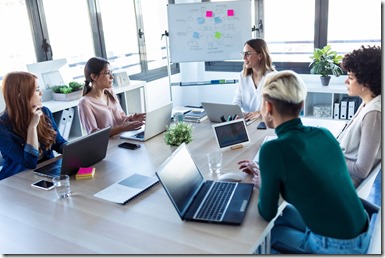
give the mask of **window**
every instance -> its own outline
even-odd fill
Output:
[[[264,38],[268,45],[269,50],[271,54],[273,62],[310,62],[309,56],[312,54],[314,47],[314,38],[315,0],[293,0],[289,1],[285,0],[269,0],[264,2]]]
[[[136,19],[134,1],[120,0],[114,0],[113,4],[107,0],[100,0],[100,7],[104,37],[106,47],[107,57],[113,70],[126,71],[128,75],[130,75],[142,72],[140,60]]]
[[[36,59],[33,38],[28,14],[26,4],[24,0],[2,0],[0,3],[0,32],[2,36],[0,40],[1,41],[0,56],[0,82],[6,73],[17,70],[26,70],[26,64],[35,63]]]
[[[166,39],[163,35],[167,29],[167,0],[141,0],[141,4],[143,13],[143,19],[145,38],[146,55],[147,61],[148,70],[154,69],[167,66],[167,58]]]
[[[376,45],[381,46],[381,1],[379,0],[366,1],[363,3],[346,0],[329,0],[328,38],[328,44],[332,45],[333,49],[341,54],[345,54],[361,47],[361,45],[367,46],[368,45]]]
[[[47,23],[49,42],[52,49],[52,58],[55,59],[66,58],[71,70],[71,72],[75,80],[84,78],[84,72],[83,74],[84,65],[87,60],[95,55],[87,2],[86,0],[71,0],[59,1],[43,0],[43,4]]]

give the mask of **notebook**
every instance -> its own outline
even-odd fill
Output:
[[[141,129],[134,131],[128,131],[121,134],[119,138],[140,141],[145,141],[165,131],[166,129],[166,125],[170,125],[172,113],[172,108],[173,104],[171,102],[157,109],[147,112],[146,116],[145,125],[143,125]]]
[[[80,167],[87,167],[91,166],[96,163],[105,158],[109,141],[110,127],[108,127],[90,134],[65,143],[63,147],[61,158],[51,163],[39,168],[35,169],[34,173],[41,176],[52,177],[59,175],[65,175],[63,174],[71,175],[77,172]]]
[[[243,113],[241,109],[238,105],[234,104],[211,103],[208,102],[201,102],[202,105],[207,114],[208,118],[211,122],[216,123],[225,122],[221,120],[221,116],[223,116],[226,121],[227,121],[229,117],[234,118],[235,115],[239,118],[244,118]],[[252,123],[257,120],[257,118],[255,119],[246,121],[246,125],[248,125]]]
[[[155,176],[147,176],[136,173],[118,182],[113,184],[106,188],[94,194],[94,196],[108,201],[124,205],[125,204],[143,193],[148,190],[159,182],[158,178]]]
[[[173,153],[159,168],[156,174],[174,206],[177,212],[182,220],[226,224],[240,225],[245,217],[246,211],[252,195],[253,189],[253,184],[247,183],[230,182],[205,180],[202,175],[191,156],[184,142]],[[215,214],[210,208],[206,206],[206,202],[211,199],[207,196],[214,192],[214,188],[220,189],[218,197],[227,197],[229,200],[221,201],[217,201],[213,203],[222,208],[219,214]],[[230,193],[224,194],[224,189],[230,189]]]
[[[250,138],[246,126],[244,119],[238,119],[226,122],[214,124],[212,126],[214,133],[216,141],[220,150],[235,149],[242,147],[245,145],[250,143]]]

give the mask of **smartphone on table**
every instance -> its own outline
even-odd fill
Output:
[[[263,121],[259,123],[257,127],[257,129],[267,129],[266,125]]]
[[[131,149],[129,150],[134,150],[139,148],[142,147],[138,144],[131,143],[127,142],[124,142],[120,144],[119,143],[118,147],[122,148]]]
[[[45,190],[50,190],[54,188],[54,186],[53,182],[42,179],[43,180],[40,180],[31,184],[31,186],[37,188]]]

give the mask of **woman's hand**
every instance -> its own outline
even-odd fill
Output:
[[[145,121],[146,115],[146,113],[138,113],[140,114],[135,113],[129,117],[129,121],[131,122],[133,121],[137,121],[141,122]]]
[[[137,130],[141,128],[141,127],[144,123],[145,122],[139,121],[134,121],[130,122],[126,121],[122,126],[122,131],[128,131]]]
[[[29,126],[30,127],[32,128],[37,127],[40,121],[40,117],[44,114],[43,113],[41,109],[41,106],[34,105],[32,108],[32,117]]]
[[[240,169],[244,172],[253,176],[252,181],[253,184],[258,188],[260,188],[260,172],[258,164],[253,161],[247,160],[242,160],[237,163],[239,165],[240,165],[239,169]]]
[[[245,121],[253,120],[257,119],[261,116],[261,112],[259,111],[255,111],[253,112],[249,112],[244,114],[244,117]]]

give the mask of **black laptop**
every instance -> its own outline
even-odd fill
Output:
[[[253,184],[249,183],[244,183],[217,181],[205,180],[197,167],[188,150],[186,144],[182,144],[160,167],[156,173],[158,178],[168,195],[182,220],[240,225],[243,220],[253,192]]]
[[[61,158],[57,160],[42,167],[35,169],[34,173],[40,176],[45,176],[51,178],[58,175],[71,175],[77,172],[80,167],[88,167],[96,163],[105,158],[109,141],[110,127],[108,127],[97,131],[90,134],[65,143],[63,147]]]

